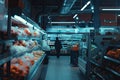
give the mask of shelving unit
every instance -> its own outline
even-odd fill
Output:
[[[72,46],[74,43],[78,43],[80,39],[80,35],[82,34],[77,33],[79,34],[72,33],[68,34],[70,33],[65,34],[67,33],[49,33],[48,31],[48,37],[50,41],[52,44],[48,44],[51,46],[51,55],[55,55],[55,51],[54,46],[55,39],[58,35],[60,41],[61,41],[62,44],[61,55],[70,55],[70,50]],[[74,38],[77,36],[78,36],[78,38]]]
[[[81,58],[78,58],[78,64],[80,71],[82,71],[83,74],[86,74],[86,68],[87,62]]]
[[[42,70],[43,72],[44,67],[43,67],[45,63],[44,62],[46,58],[46,54],[44,53],[43,55],[42,50],[43,52],[42,47],[41,45],[40,47],[38,43],[41,43],[43,35],[46,34],[44,30],[43,30],[33,21],[29,18],[24,15],[20,16],[14,15],[20,18],[12,17],[10,13],[10,9],[8,9],[8,20],[6,20],[6,22],[8,21],[8,25],[5,23],[3,23],[7,25],[1,26],[0,31],[1,35],[0,36],[0,51],[1,49],[0,56],[0,71],[1,69],[0,76],[0,80],[5,80],[3,79],[12,80],[16,80],[16,77],[15,79],[12,75],[12,67],[13,65],[17,65],[19,63],[12,63],[12,60],[15,59],[18,61],[18,57],[20,60],[23,57],[27,60],[27,59],[30,60],[30,57],[29,55],[34,56],[32,57],[31,58],[35,58],[35,52],[33,54],[33,51],[39,51],[41,50],[41,55],[39,52],[39,57],[37,56],[38,59],[32,59],[30,64],[30,61],[25,62],[28,63],[25,65],[29,71],[28,70],[28,74],[26,73],[23,78],[23,75],[22,77],[18,76],[17,78],[17,80],[31,80],[35,80],[40,78],[40,75],[42,75]],[[21,49],[18,53],[17,51],[13,53],[11,50],[11,47],[15,45],[17,46],[21,46],[25,48],[23,51],[21,47]],[[23,45],[19,42],[22,41],[26,41],[27,44]],[[19,24],[22,24],[22,26],[26,26],[26,27],[19,27]],[[24,62],[23,61],[19,67],[23,66]],[[14,20],[15,23],[15,27],[13,27],[14,25],[12,25]],[[35,42],[34,43],[34,45],[32,42],[28,43],[30,40]],[[17,31],[18,28],[22,30],[21,31]],[[22,22],[23,20],[27,22],[26,23]],[[6,30],[3,30],[4,27],[6,27]],[[15,30],[15,28],[17,24],[17,28]],[[18,74],[14,74],[15,77]],[[22,18],[22,21],[20,20],[19,19]],[[25,32],[25,28],[26,28],[26,34]],[[5,5],[4,3],[4,5],[2,4],[4,7]],[[5,14],[2,15],[6,15],[6,12]],[[24,56],[27,56],[26,58]],[[33,60],[35,61],[33,62],[32,62]],[[24,73],[19,74],[20,75]],[[29,30],[30,28],[30,32]],[[28,65],[29,63],[29,67]],[[6,73],[5,71],[6,69]],[[0,4],[1,5],[1,2]],[[4,52],[5,51],[7,52]],[[5,66],[6,65],[8,66]],[[26,75],[28,76],[25,76]]]
[[[108,75],[110,78],[110,76],[114,78],[115,80],[119,80],[120,76],[120,73],[110,67],[108,64],[112,65],[116,64],[116,68],[118,64],[119,66],[120,62],[119,59],[116,59],[112,57],[109,57],[107,54],[107,50],[108,52],[107,48],[112,45],[112,48],[115,49],[119,48],[120,47],[115,45],[115,44],[120,45],[116,43],[112,44],[114,43],[111,43],[111,40],[116,39],[115,37],[117,36],[113,35],[109,35],[111,36],[107,35],[109,36],[103,35],[96,35],[94,39],[94,45],[95,43],[97,48],[94,49],[98,51],[95,52],[91,51],[91,48],[89,52],[89,57],[90,59],[88,63],[89,63],[91,70],[90,68],[90,73],[88,74],[89,76],[91,72],[92,74],[93,73],[98,76],[103,80],[108,80]],[[101,69],[101,73],[102,72],[106,74],[106,76],[104,75],[99,74],[99,72],[95,71],[92,70],[96,68]],[[95,59],[95,58],[97,55],[98,57]]]
[[[87,70],[88,60],[88,56],[89,42],[89,33],[84,33],[82,34],[81,32],[82,36],[80,41],[79,39],[79,53],[78,62],[78,66],[81,72],[85,75],[87,74]]]

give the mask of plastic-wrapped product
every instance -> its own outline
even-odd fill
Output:
[[[18,28],[17,32],[18,36],[25,36],[24,32],[23,34],[23,29],[22,28]]]
[[[32,53],[28,53],[24,55],[24,58],[29,62],[30,62],[31,65],[35,64],[34,63],[34,55]]]
[[[10,49],[11,53],[21,53],[28,50],[29,49],[23,46],[21,46],[13,45],[13,47],[12,45]]]
[[[34,41],[30,40],[28,42],[27,40],[26,46],[31,49],[32,48],[36,46]]]
[[[11,33],[13,37],[16,37],[18,34],[18,27],[17,26],[15,27],[11,27]]]
[[[24,40],[20,40],[19,42],[21,46],[27,47],[26,46],[26,41]]]
[[[27,36],[31,36],[31,32],[30,32],[29,28],[24,28],[24,32]]]
[[[50,49],[49,45],[48,45],[46,40],[42,40],[42,46],[43,50],[48,51],[50,51]]]
[[[34,31],[33,34],[33,36],[38,37],[40,37],[40,33],[38,31]]]
[[[11,61],[11,64],[14,64],[18,63],[18,59],[17,58],[13,58]]]

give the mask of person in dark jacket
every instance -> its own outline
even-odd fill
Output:
[[[56,37],[55,44],[55,49],[57,54],[57,58],[59,58],[60,54],[60,51],[62,47],[61,42],[58,38],[59,37]]]

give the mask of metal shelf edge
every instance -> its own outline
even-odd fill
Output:
[[[107,70],[120,77],[120,73],[119,73],[114,70],[110,68],[106,67],[105,69]]]
[[[120,64],[120,61],[116,59],[106,56],[104,56],[104,59],[111,60],[109,61],[115,62],[119,64]]]
[[[91,60],[90,61],[91,63],[99,67],[101,67],[101,65]]]
[[[103,80],[105,80],[103,76],[98,73],[94,71],[94,73],[98,76]]]
[[[39,59],[32,67],[30,72],[27,77],[28,77],[28,80],[32,80],[34,77],[36,72],[42,63],[46,55],[47,54],[43,54]]]

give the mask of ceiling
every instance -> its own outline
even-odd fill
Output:
[[[88,1],[90,0],[28,0],[31,2],[32,8],[38,9],[40,13],[41,10],[41,14],[68,14],[72,13],[73,15],[73,12],[79,12],[79,11],[87,2]],[[120,7],[120,0],[99,0],[100,4],[100,8],[105,7],[112,7],[116,8]],[[91,5],[90,5],[85,9],[90,9]],[[92,0],[90,1],[94,1],[96,0]]]
[[[86,17],[86,19],[89,15],[89,17],[88,19],[90,20],[89,18],[92,18],[92,12],[91,8],[93,5],[94,2],[96,5],[96,1],[99,1],[99,9],[101,10],[103,8],[120,8],[120,0],[91,0],[91,4],[86,7],[85,10],[81,11],[79,10],[90,0],[29,0],[31,3],[32,13],[32,17],[36,18],[36,14],[38,19],[38,16],[42,15],[46,16],[50,16],[50,17],[52,20],[53,21],[74,21],[73,16],[76,14],[78,14],[78,17],[82,18]],[[101,11],[101,13],[110,13],[115,15],[120,14],[120,11]],[[83,14],[84,12],[84,16]],[[47,17],[45,17],[47,18],[49,17]]]

